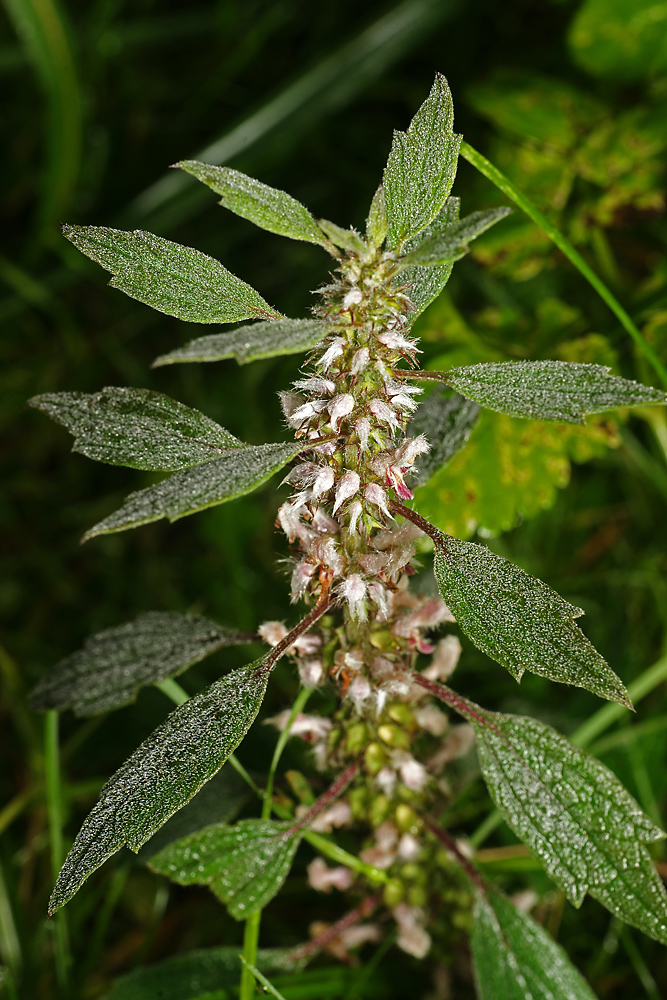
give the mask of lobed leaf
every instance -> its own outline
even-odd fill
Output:
[[[155,485],[133,493],[126,498],[124,506],[93,526],[84,536],[84,541],[101,534],[117,532],[165,518],[172,521],[247,494],[267,480],[306,447],[302,442],[289,442],[230,449],[219,457],[177,473]]]
[[[254,318],[270,319],[282,317],[251,286],[235,276],[214,259],[199,251],[142,231],[125,232],[105,227],[64,225],[62,234],[82,252],[113,274],[111,285],[158,311],[190,322],[209,323],[228,323]]]
[[[431,267],[456,261],[466,254],[472,241],[510,213],[512,209],[507,206],[495,209],[478,211],[448,226],[430,234],[419,243],[415,248],[410,250],[401,257],[401,263],[407,265],[418,265],[424,267]]]
[[[289,834],[291,823],[259,819],[245,819],[233,826],[215,824],[170,845],[150,860],[149,864],[152,869],[183,885],[206,884],[226,904],[231,915],[240,920],[263,908],[278,892],[289,872],[300,838],[300,833]]]
[[[519,681],[526,670],[549,679],[583,688],[609,700],[632,707],[627,691],[620,680],[574,622],[584,612],[562,598],[546,584],[483,546],[451,537],[433,528],[431,536],[435,542],[434,570],[439,589],[457,622],[477,647],[501,664]]]
[[[453,105],[448,83],[443,75],[437,74],[429,95],[412,120],[406,132],[394,132],[394,137],[383,179],[388,231],[387,242],[390,250],[400,249],[404,243],[425,229],[439,214],[451,190],[456,172],[461,136],[453,133]]]
[[[133,621],[107,629],[87,639],[82,649],[61,660],[49,674],[38,683],[31,696],[31,705],[38,710],[71,708],[77,716],[88,716],[112,710],[134,701],[140,688],[177,675],[222,647],[253,641],[254,636],[222,626],[203,617],[172,612],[147,612]]]
[[[68,392],[43,394],[32,398],[27,405],[41,410],[68,429],[75,437],[72,449],[98,461],[155,471],[173,471],[201,463],[230,448],[243,448],[244,444],[205,415],[160,393],[145,389],[108,387],[96,393]]]
[[[328,249],[330,245],[308,209],[287,193],[269,186],[232,168],[207,164],[196,161],[186,160],[174,165],[191,174],[222,197],[220,204],[239,216],[268,231],[290,238],[318,244]]]
[[[490,362],[451,370],[445,374],[446,382],[462,394],[488,408],[513,416],[583,424],[585,414],[600,413],[617,407],[664,404],[667,400],[667,393],[611,374],[607,366],[548,360],[544,361]]]
[[[667,944],[667,896],[644,845],[666,836],[651,821],[611,771],[548,726],[534,719],[484,711],[476,707],[467,717],[476,730],[481,768],[491,795],[505,820],[577,907],[587,892],[653,938]]]
[[[582,976],[570,962],[565,952],[544,929],[497,890],[488,888],[486,899],[480,892],[476,892],[471,937],[474,970],[479,1000],[577,1000],[595,1000],[595,996]]]
[[[300,320],[284,319],[271,322],[262,322],[244,325],[230,332],[208,335],[195,339],[182,347],[157,358],[152,367],[185,362],[208,362],[233,358],[242,365],[254,360],[297,353],[311,349],[325,337],[328,331],[326,324],[316,320]]]
[[[442,265],[426,268],[415,265],[407,267],[398,274],[395,283],[407,289],[411,304],[410,322],[413,323],[432,301],[440,295],[451,275],[453,267],[453,260]],[[422,241],[447,229],[458,220],[461,199],[449,197],[438,215],[424,232],[405,243],[407,251],[420,247]]]
[[[415,415],[408,425],[407,431],[410,436],[425,435],[431,446],[431,451],[417,459],[416,468],[417,476],[413,482],[418,486],[424,484],[438,471],[446,465],[453,456],[465,446],[479,415],[479,406],[457,394],[451,394],[436,390],[429,395],[420,405]]]
[[[245,736],[256,716],[264,696],[269,672],[262,657],[247,666],[233,671],[173,711],[167,718],[139,747],[103,787],[100,799],[85,821],[63,865],[49,903],[50,915],[70,900],[89,876],[126,843],[135,852],[220,769]]]

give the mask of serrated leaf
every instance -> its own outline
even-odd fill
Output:
[[[288,834],[293,824],[259,819],[246,819],[233,826],[216,824],[170,845],[150,860],[150,867],[181,885],[206,884],[226,904],[231,915],[240,920],[263,908],[278,892],[289,872],[300,838],[298,833]]]
[[[88,716],[111,710],[134,701],[141,687],[178,675],[190,666],[223,647],[253,641],[254,636],[222,626],[203,617],[172,612],[147,612],[131,622],[110,628],[88,638],[83,648],[60,661],[36,687],[31,696],[31,705],[38,710],[71,708],[77,716]]]
[[[368,253],[368,248],[357,232],[352,229],[344,229],[331,221],[324,219],[319,219],[318,225],[335,246],[358,255],[363,255]]]
[[[431,267],[457,261],[468,252],[469,244],[512,211],[508,206],[495,209],[478,211],[439,231],[433,233],[421,240],[417,247],[402,255],[400,260],[405,266],[416,265],[424,267]]]
[[[264,696],[268,678],[264,657],[233,671],[173,711],[167,718],[139,747],[103,787],[100,799],[85,821],[63,865],[49,903],[49,912],[53,913],[74,895],[89,876],[125,844],[136,851],[219,770],[243,739],[255,718]]]
[[[237,989],[241,965],[239,945],[216,948],[194,950],[184,955],[176,955],[156,964],[136,969],[116,980],[110,992],[104,995],[104,1000],[196,1000],[205,996],[207,1000],[214,1000],[218,995],[227,997],[224,987],[229,987],[230,997]],[[268,971],[283,968],[287,965],[288,949],[259,949],[257,956],[257,966]],[[294,962],[288,966],[293,970]]]
[[[398,274],[395,283],[406,288],[411,302],[410,322],[413,323],[429,304],[440,295],[451,275],[453,267],[453,261],[442,265],[426,268],[417,266],[407,267]],[[420,246],[422,241],[445,230],[457,221],[460,209],[460,199],[449,197],[438,215],[424,232],[406,243],[405,249],[409,251]]]
[[[209,323],[226,323],[258,318],[263,319],[280,318],[281,314],[267,304],[255,289],[231,273],[216,260],[193,248],[186,247],[149,233],[140,231],[126,232],[104,227],[64,225],[62,234],[82,252],[113,274],[110,285],[158,311],[190,322]]]
[[[611,912],[624,921],[664,944],[667,944],[667,896],[663,881],[647,852],[643,852],[638,865],[627,869],[620,868],[617,875],[611,882],[590,888],[589,893]]]
[[[204,414],[160,393],[145,389],[108,387],[96,393],[66,392],[45,394],[31,398],[28,405],[41,410],[68,429],[75,437],[72,449],[98,461],[152,471],[173,471],[201,463],[230,448],[243,448],[244,444]]]
[[[581,687],[609,700],[631,707],[629,696],[623,684],[573,621],[584,612],[566,601],[547,585],[484,546],[450,537],[433,528],[432,536],[435,545],[434,570],[439,589],[457,622],[477,647],[501,664],[519,681],[525,670],[556,681]]]
[[[565,952],[545,930],[497,890],[489,888],[485,899],[480,892],[476,892],[471,938],[474,971],[479,1000],[595,1000],[595,996],[582,976],[570,962]]]
[[[534,719],[485,711],[473,706],[468,718],[477,734],[480,765],[491,795],[505,820],[577,907],[588,891],[606,905],[609,893],[622,897],[625,891],[641,892],[650,860],[644,845],[664,837],[610,770],[548,726]],[[656,874],[652,889],[654,906],[641,926],[634,918],[629,905],[622,917],[657,939],[667,944],[667,895]],[[619,893],[610,887],[619,879]]]
[[[123,507],[95,525],[84,536],[84,541],[101,534],[117,532],[166,518],[172,521],[247,494],[267,480],[306,447],[302,442],[268,444],[232,449],[217,458],[179,472],[157,484],[129,495],[126,499]]]
[[[454,455],[464,447],[477,420],[480,408],[477,404],[466,399],[458,394],[449,394],[440,390],[435,390],[420,405],[415,415],[408,425],[407,432],[409,436],[425,435],[431,446],[431,451],[417,459],[415,484],[419,486],[425,483],[438,471],[445,466]]]
[[[226,333],[212,334],[195,339],[182,347],[157,358],[152,367],[185,362],[209,362],[233,358],[241,365],[259,359],[298,353],[311,349],[327,335],[327,325],[317,320],[284,320],[248,324]]]
[[[607,366],[548,360],[544,361],[490,362],[452,370],[446,373],[446,382],[462,394],[488,408],[513,416],[583,424],[585,414],[600,413],[617,407],[664,404],[667,400],[667,394],[659,390],[613,375]]]
[[[406,132],[395,132],[383,180],[388,229],[387,243],[390,250],[400,249],[404,243],[426,228],[440,212],[450,192],[456,173],[461,136],[453,133],[453,105],[448,83],[443,75],[437,74],[429,95],[412,120]]]
[[[187,160],[174,165],[191,174],[214,191],[222,196],[220,204],[236,214],[271,232],[290,238],[318,244],[328,248],[329,244],[310,212],[301,203],[285,192],[271,187],[234,169]]]
[[[384,191],[382,184],[380,184],[377,189],[372,200],[366,226],[366,233],[371,245],[377,248],[382,244],[386,237],[388,226],[386,214]]]

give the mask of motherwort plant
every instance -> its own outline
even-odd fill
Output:
[[[284,468],[291,493],[278,509],[278,523],[291,544],[291,598],[308,609],[291,631],[279,622],[260,623],[252,636],[196,616],[154,612],[96,635],[41,682],[33,696],[35,707],[93,714],[128,703],[143,684],[179,691],[171,678],[221,646],[264,639],[269,651],[181,703],[110,779],[72,846],[53,891],[51,913],[68,901],[93,871],[125,844],[138,851],[231,757],[255,720],[274,666],[283,655],[293,659],[302,686],[293,709],[276,718],[280,751],[290,731],[311,741],[317,767],[332,784],[319,798],[298,802],[273,795],[274,760],[264,791],[262,817],[201,827],[153,852],[149,866],[180,883],[207,883],[237,919],[246,921],[241,997],[254,992],[260,911],[281,888],[302,838],[320,853],[308,868],[313,887],[350,892],[355,906],[340,923],[314,929],[313,939],[279,960],[300,963],[324,948],[338,952],[397,930],[397,945],[418,958],[449,936],[469,930],[480,998],[591,998],[590,988],[542,928],[481,877],[445,814],[447,765],[476,742],[481,770],[500,814],[576,906],[588,892],[620,918],[667,944],[667,896],[645,846],[663,835],[608,769],[540,721],[488,711],[446,686],[461,650],[454,631],[439,640],[432,633],[453,621],[478,647],[520,680],[524,671],[582,688],[631,708],[627,689],[575,624],[582,611],[484,545],[449,537],[412,509],[413,492],[465,445],[481,406],[515,417],[582,424],[586,415],[617,407],[665,403],[665,393],[618,377],[599,365],[548,361],[484,363],[437,372],[420,370],[412,324],[441,291],[472,240],[506,215],[506,207],[459,217],[459,199],[450,196],[462,138],[453,132],[453,107],[446,80],[440,75],[406,132],[396,132],[382,182],[372,201],[365,236],[314,217],[292,197],[228,168],[187,161],[177,165],[220,194],[222,206],[272,232],[318,245],[332,256],[335,269],[310,319],[287,319],[213,258],[147,233],[65,225],[66,238],[113,274],[112,285],[161,312],[197,323],[249,323],[199,338],[157,360],[157,365],[235,358],[238,362],[308,351],[303,375],[280,397],[292,440],[247,446],[207,417],[155,391],[120,388],[40,395],[30,402],[73,431],[76,450],[96,460],[173,474],[128,497],[123,506],[90,529],[85,538],[185,515],[245,495]],[[309,692],[324,684],[336,689],[338,706],[327,716],[302,713]],[[321,835],[339,826],[358,831],[360,850],[355,856]],[[417,550],[433,562],[437,591],[415,576]],[[464,721],[453,726],[442,706]],[[421,403],[424,383],[437,386]]]

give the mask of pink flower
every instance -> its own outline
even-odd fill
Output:
[[[340,866],[331,869],[322,858],[317,857],[307,866],[308,880],[310,885],[313,889],[327,893],[333,888],[343,891],[347,891],[352,886],[354,877],[350,869]]]
[[[358,473],[347,469],[341,478],[335,493],[335,501],[333,509],[334,514],[344,502],[352,497],[358,492],[360,484],[360,478]]]
[[[385,491],[377,484],[372,483],[367,485],[364,491],[364,498],[370,503],[378,507],[381,512],[386,516],[391,518],[387,503]]]
[[[335,395],[327,407],[331,418],[331,424],[335,432],[338,432],[342,419],[351,413],[354,407],[355,403],[354,397],[348,393]]]

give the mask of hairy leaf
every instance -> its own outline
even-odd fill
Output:
[[[135,852],[218,771],[245,736],[256,716],[265,693],[268,675],[263,657],[247,666],[233,671],[173,711],[167,718],[140,746],[103,787],[100,799],[85,821],[63,865],[49,903],[49,912],[53,913],[73,896],[89,876],[126,843]]]
[[[245,919],[251,914],[263,908],[279,891],[290,869],[300,838],[299,834],[287,834],[292,824],[260,819],[246,819],[233,826],[215,824],[170,845],[150,860],[150,867],[180,884],[206,884],[227,906],[231,915],[237,919]]]
[[[191,322],[208,323],[228,323],[254,318],[280,318],[281,314],[266,303],[252,287],[232,274],[217,261],[199,251],[142,231],[125,232],[105,227],[64,225],[63,233],[78,249],[113,274],[111,285],[160,312]]]
[[[651,882],[648,869],[653,868],[644,845],[664,837],[610,770],[548,726],[534,719],[485,711],[475,707],[468,717],[476,732],[481,768],[492,797],[509,825],[577,907],[588,891],[605,905],[614,900],[611,910],[653,937],[667,944],[667,895],[654,869]],[[634,897],[639,893],[643,906]]]
[[[408,240],[425,229],[440,212],[450,192],[455,177],[461,136],[453,134],[453,104],[448,84],[444,76],[437,74],[429,95],[417,112],[406,132],[395,132],[383,180],[388,226],[388,249],[397,250]]]
[[[318,223],[320,227],[334,245],[341,248],[360,255],[367,253],[368,248],[359,235],[352,229],[345,229],[330,221],[325,219],[320,219]]]
[[[88,638],[83,648],[62,660],[36,687],[31,696],[31,705],[39,710],[72,708],[77,716],[89,716],[114,709],[133,701],[141,687],[181,673],[193,664],[225,646],[253,641],[254,636],[221,626],[203,617],[172,612],[147,612],[131,622],[110,628]]]
[[[623,406],[655,405],[667,402],[667,394],[659,390],[612,375],[608,367],[597,365],[548,360],[544,361],[493,362],[455,369],[446,373],[446,382],[462,394],[486,407],[508,415],[583,424],[586,413],[597,413]]]
[[[450,394],[436,390],[420,405],[414,417],[408,425],[407,431],[410,436],[417,436],[422,433],[427,437],[432,449],[425,455],[419,457],[416,464],[417,478],[413,481],[418,485],[424,484],[439,470],[446,465],[457,452],[464,447],[477,420],[480,407],[457,394]]]
[[[203,414],[160,393],[145,389],[108,387],[96,393],[68,392],[44,394],[32,398],[27,404],[43,411],[68,429],[75,437],[72,449],[98,461],[155,471],[173,471],[201,463],[230,448],[244,448],[243,443]]]
[[[367,237],[373,247],[379,247],[386,238],[388,225],[386,215],[384,192],[382,184],[380,184],[376,191],[371,204],[367,221],[366,229]]]
[[[268,479],[304,448],[304,443],[289,442],[268,444],[231,449],[217,458],[177,473],[155,485],[133,493],[127,497],[123,507],[92,527],[84,536],[84,540],[100,535],[124,530],[165,518],[173,522],[182,517],[236,498],[249,493]]]
[[[220,204],[236,214],[271,232],[290,238],[309,242],[328,247],[328,242],[310,212],[299,202],[287,193],[269,186],[232,168],[187,160],[174,164],[192,175],[222,196]]]
[[[401,260],[406,266],[415,265],[430,267],[456,261],[466,254],[471,242],[512,211],[508,206],[495,209],[478,211],[437,232],[431,234],[421,241],[418,246],[403,255]]]
[[[219,948],[197,949],[183,955],[176,955],[153,965],[137,968],[116,980],[110,993],[104,994],[104,1000],[201,1000],[217,1000],[218,996],[230,997],[237,992],[239,974],[242,968],[239,946],[228,946]],[[268,971],[285,967],[289,953],[288,949],[259,949],[257,956],[257,966]],[[228,986],[229,994],[220,992]],[[287,967],[294,968],[293,962]]]
[[[479,1000],[595,1000],[594,994],[579,972],[571,964],[565,952],[545,930],[498,891],[489,888],[485,899],[480,892],[476,892],[471,939],[474,969]]]
[[[623,684],[573,621],[584,612],[567,602],[548,586],[484,546],[447,536],[434,529],[432,536],[435,544],[434,569],[439,588],[457,622],[478,648],[504,666],[519,682],[525,670],[550,679],[584,688],[602,697],[632,707],[628,694]]]
[[[426,268],[415,266],[407,267],[398,274],[394,284],[404,287],[407,291],[412,307],[409,321],[413,323],[432,301],[438,297],[450,278],[453,267],[453,261],[438,266]],[[460,209],[460,198],[448,197],[440,212],[424,232],[406,242],[405,249],[409,251],[419,247],[422,241],[443,232],[457,221]]]
[[[195,339],[182,347],[159,357],[153,362],[153,367],[182,362],[208,362],[233,358],[241,365],[259,359],[302,352],[311,349],[327,335],[327,326],[318,320],[297,320],[285,319],[271,322],[263,322],[244,325],[230,332],[208,335]]]

